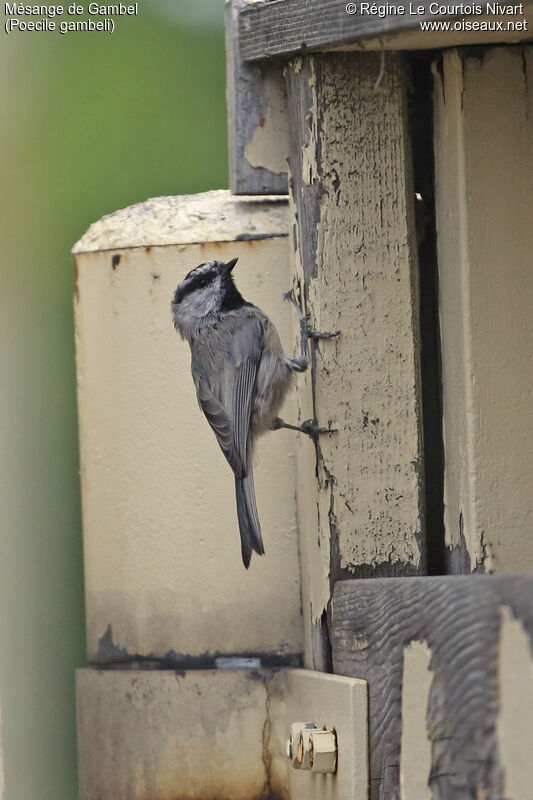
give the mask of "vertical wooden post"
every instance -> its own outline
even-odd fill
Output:
[[[533,540],[531,536],[533,468],[533,399],[530,367],[533,354],[533,272],[531,268],[533,237],[533,47],[490,48],[479,55],[465,49],[444,52],[441,65],[435,65],[435,152],[445,457],[445,530],[450,573],[533,570]]]
[[[233,194],[287,194],[287,156],[286,97],[281,65],[277,63],[252,64],[243,62],[241,58],[238,31],[239,11],[247,4],[247,0],[226,0],[226,51],[230,189]]]
[[[424,574],[425,562],[420,392],[417,320],[416,261],[410,155],[408,136],[405,64],[400,56],[363,53],[310,55],[290,62],[287,70],[290,155],[289,187],[293,213],[293,239],[299,285],[314,329],[340,332],[339,338],[314,345],[312,370],[299,394],[301,419],[314,416],[321,426],[331,425],[338,433],[320,436],[315,448],[310,441],[300,441],[298,507],[308,665],[324,669],[323,613],[328,604],[331,584],[340,578]]]

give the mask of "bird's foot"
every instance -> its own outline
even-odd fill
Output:
[[[286,423],[277,416],[272,423],[272,430],[278,430],[282,428],[285,428],[303,433],[315,439],[321,434],[331,434],[337,432],[337,429],[319,427],[315,421],[310,419],[297,426]]]
[[[294,306],[297,312],[300,322],[302,342],[302,356],[307,356],[307,341],[310,339],[330,339],[339,336],[340,331],[332,332],[322,332],[311,329],[309,324],[310,314],[304,314],[301,309],[299,304],[295,298],[293,288],[291,290],[283,294],[283,298]]]
[[[308,329],[308,337],[312,339],[329,339],[334,338],[340,335],[340,330],[335,332],[323,332],[315,331],[311,329]]]

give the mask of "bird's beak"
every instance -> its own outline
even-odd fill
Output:
[[[226,274],[230,274],[233,268],[237,262],[239,258],[235,258],[225,264],[225,272]]]

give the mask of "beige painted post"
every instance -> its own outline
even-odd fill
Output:
[[[476,51],[445,50],[441,63],[435,66],[435,152],[445,457],[445,529],[451,572],[499,571],[533,571],[533,398],[531,374],[533,352],[533,47],[518,46]]]
[[[264,437],[257,448],[256,487],[267,555],[254,558],[248,572],[242,566],[232,474],[198,406],[190,373],[190,348],[174,333],[169,304],[175,287],[190,269],[207,260],[240,257],[234,273],[242,294],[262,307],[273,319],[287,348],[291,346],[297,316],[280,295],[289,286],[291,268],[287,232],[287,203],[279,198],[233,198],[224,190],[201,195],[151,200],[113,214],[92,226],[76,247],[76,330],[88,644],[89,662],[102,663],[146,660],[173,665],[209,665],[217,654],[258,654],[273,662],[297,664],[302,650],[299,566],[295,511],[295,433],[283,430]],[[296,415],[293,395],[283,411],[288,420]]]
[[[320,425],[339,429],[334,435],[321,435],[317,446],[301,437],[298,448],[298,512],[306,637],[306,664],[319,668],[326,666],[321,648],[321,618],[330,598],[330,586],[337,578],[424,574],[425,562],[422,450],[417,305],[417,262],[413,231],[413,199],[407,123],[406,74],[402,58],[387,54],[379,83],[381,64],[378,54],[315,55],[294,60],[287,69],[290,145],[290,187],[293,210],[292,234],[300,289],[315,329],[340,332],[339,338],[314,345],[313,370],[299,386],[300,418],[316,417]]]

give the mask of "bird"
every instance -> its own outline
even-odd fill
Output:
[[[300,426],[287,424],[277,416],[294,374],[305,371],[309,365],[307,343],[310,338],[328,338],[338,335],[310,331],[307,317],[301,311],[291,291],[284,296],[298,308],[302,339],[300,356],[292,358],[285,354],[276,328],[265,312],[243,298],[234,281],[232,271],[239,259],[235,258],[226,263],[212,259],[193,268],[178,285],[170,302],[175,330],[189,343],[191,353],[191,370],[198,402],[214,433],[220,447],[234,474],[237,512],[243,565],[248,569],[253,551],[260,555],[265,553],[256,502],[252,460],[255,440],[264,432],[285,427],[315,436],[319,433],[333,433],[334,429],[317,427],[311,420]]]

